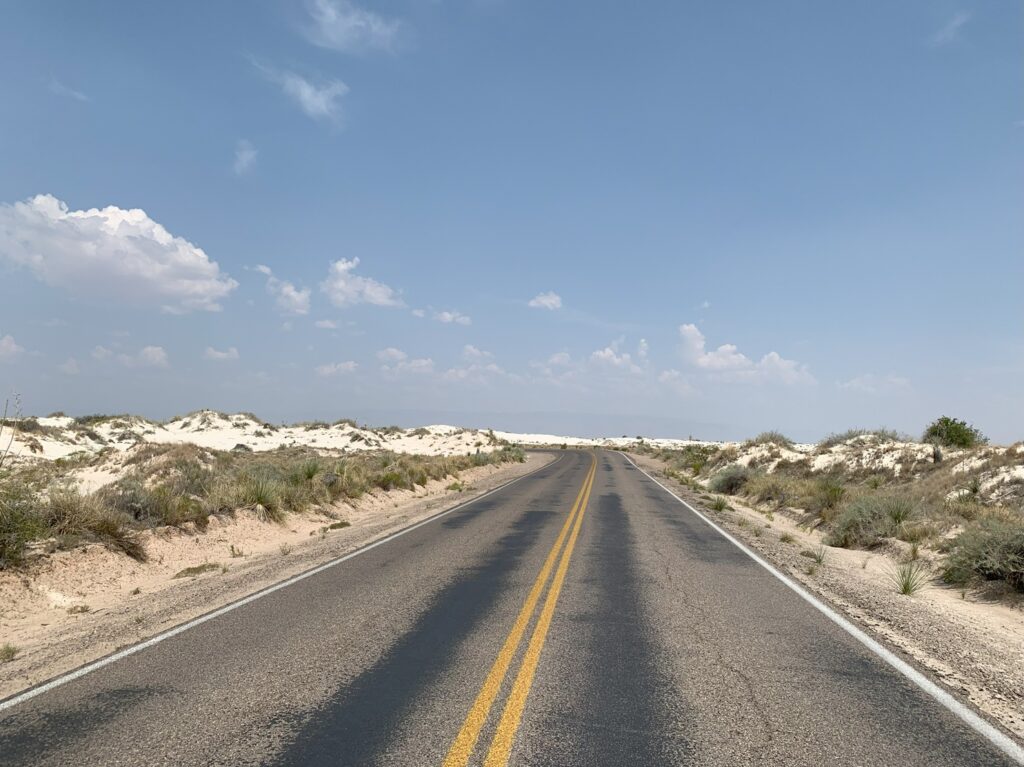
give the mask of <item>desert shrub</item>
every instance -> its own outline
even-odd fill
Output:
[[[783,477],[774,475],[755,475],[747,480],[743,486],[743,492],[758,503],[772,503],[778,508],[793,502],[794,492],[793,483]]]
[[[284,521],[285,513],[282,502],[282,483],[262,471],[241,476],[238,481],[236,498],[238,503],[237,508],[245,508],[255,511],[262,519],[280,523]]]
[[[147,557],[145,549],[130,526],[130,520],[123,515],[115,513],[107,512],[94,519],[90,525],[90,532],[110,547],[121,551],[127,555],[141,562],[146,561]]]
[[[986,444],[988,440],[978,429],[959,419],[942,416],[927,427],[922,438],[923,442],[930,442],[944,447],[963,448],[970,448]]]
[[[761,433],[755,437],[746,441],[744,446],[765,445],[770,444],[782,447],[789,448],[793,447],[793,441],[777,430],[770,430]]]
[[[879,441],[888,442],[908,441],[911,439],[893,430],[881,428],[872,430],[855,428],[843,432],[830,434],[818,443],[817,447],[818,451],[825,451],[834,446],[848,442],[859,437],[869,436],[875,438]]]
[[[100,508],[93,498],[86,496],[71,488],[61,488],[52,490],[43,509],[45,523],[53,535],[79,535],[88,530],[92,522],[99,516]]]
[[[885,537],[895,537],[905,540],[918,539],[920,529],[915,524],[919,515],[918,508],[914,501],[902,495],[887,494],[881,495],[876,494],[863,496],[854,500],[840,511],[826,540],[829,545],[847,548],[868,548],[878,545]]]
[[[844,499],[847,492],[846,488],[838,478],[832,477],[824,477],[816,482],[808,507],[809,511],[826,516],[838,507]]]
[[[741,491],[753,474],[745,467],[737,464],[733,464],[721,470],[709,481],[709,488],[714,492],[735,495]]]
[[[43,519],[35,512],[36,496],[26,485],[3,477],[0,486],[0,570],[19,565],[23,559],[26,546],[32,541],[43,536],[46,531],[46,525]]]
[[[942,574],[943,579],[948,582],[962,585],[981,580],[1004,580],[1017,590],[1024,591],[1024,519],[998,516],[988,516],[969,524],[952,543]]]

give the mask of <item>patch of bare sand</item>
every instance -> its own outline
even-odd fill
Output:
[[[479,467],[461,472],[459,480],[466,489],[460,492],[447,489],[454,479],[432,481],[424,488],[367,494],[355,504],[337,504],[317,512],[289,515],[283,525],[262,522],[249,512],[238,512],[235,516],[213,518],[205,531],[162,528],[143,534],[149,560],[143,564],[98,544],[42,556],[21,570],[0,572],[0,644],[9,643],[20,649],[14,660],[0,665],[0,698],[11,695],[337,557],[427,517],[470,499],[554,460],[552,454],[529,454],[524,464]],[[191,576],[179,576],[183,570],[205,566],[204,572]],[[328,526],[342,520],[351,526],[332,530]]]
[[[681,497],[694,504],[739,539],[871,633],[899,651],[936,680],[1021,739],[1024,734],[1024,605],[946,586],[935,576],[926,588],[911,597],[897,592],[892,573],[909,552],[898,542],[888,549],[867,552],[824,546],[825,556],[821,566],[810,555],[823,545],[821,533],[801,527],[797,519],[777,510],[770,517],[729,496],[730,511],[713,512],[696,491],[662,474],[664,463],[646,456],[630,456]]]

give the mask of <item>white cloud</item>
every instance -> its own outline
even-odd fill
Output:
[[[971,20],[971,14],[968,12],[961,11],[954,14],[947,23],[932,36],[930,41],[932,46],[938,47],[950,44],[954,42],[958,39],[962,29]]]
[[[316,84],[296,73],[267,66],[256,62],[252,62],[270,82],[279,86],[285,95],[295,102],[306,115],[314,119],[324,119],[337,123],[342,120],[342,109],[341,100],[349,91],[348,85],[339,80],[328,80]]]
[[[426,311],[422,309],[412,309],[411,314],[419,318],[422,318],[426,316]]]
[[[637,352],[637,356],[639,359],[644,360],[647,358],[649,351],[649,346],[647,340],[642,338],[638,344]]]
[[[709,300],[704,300],[701,305],[700,307],[702,310],[706,310],[711,308],[711,304]]]
[[[267,276],[266,290],[275,297],[275,302],[279,310],[286,314],[305,315],[309,313],[311,300],[311,290],[307,288],[297,289],[294,284],[289,281],[280,280],[275,276],[270,268],[264,265],[256,265],[255,270]]]
[[[210,347],[206,347],[203,355],[205,359],[216,361],[229,361],[238,360],[240,355],[236,347],[230,347],[223,351]]]
[[[556,310],[562,308],[562,300],[560,296],[552,291],[548,291],[539,294],[528,302],[528,306],[534,308],[541,308],[551,310]]]
[[[493,358],[493,354],[487,351],[482,350],[471,344],[467,344],[463,348],[462,356],[468,360],[479,360]]]
[[[240,139],[236,145],[233,167],[235,175],[243,175],[253,168],[255,163],[258,153],[252,143],[244,139]]]
[[[66,375],[73,376],[79,374],[80,370],[77,361],[72,357],[57,366],[58,371]]]
[[[910,390],[911,385],[907,378],[891,374],[882,376],[871,374],[864,374],[847,381],[838,384],[839,388],[871,395],[893,393]]]
[[[323,319],[315,321],[314,326],[321,329],[336,329],[338,326],[335,321]]]
[[[221,303],[237,286],[204,251],[181,237],[175,237],[140,209],[122,209],[114,206],[98,209],[71,211],[65,203],[50,195],[39,195],[26,201],[0,205],[0,260],[28,269],[44,283],[91,299],[106,298],[143,306],[157,304],[166,311],[178,313],[194,310],[217,311]]]
[[[471,318],[457,311],[442,311],[434,313],[434,319],[444,324],[450,324],[471,325]]]
[[[55,78],[51,78],[49,82],[49,90],[56,95],[64,97],[68,97],[81,102],[89,102],[90,98],[82,92],[67,86]]]
[[[571,364],[572,360],[568,352],[564,352],[553,353],[548,359],[547,364],[551,366],[567,366]]]
[[[660,373],[657,378],[658,382],[664,385],[676,393],[682,395],[691,395],[697,391],[687,376],[675,369],[669,369]]]
[[[628,353],[618,353],[614,345],[595,351],[590,355],[590,361],[602,367],[615,369],[632,374],[640,374],[642,370],[632,359]]]
[[[373,279],[356,275],[354,271],[361,261],[357,258],[351,259],[340,259],[331,263],[327,278],[320,287],[336,307],[346,307],[361,304],[369,304],[379,306],[405,306],[403,302],[395,290],[388,286]]]
[[[162,347],[156,346],[146,346],[134,355],[122,354],[118,355],[118,361],[127,367],[142,367],[165,368],[169,367],[169,362],[167,353]]]
[[[505,376],[506,372],[497,364],[491,363],[473,363],[463,367],[452,368],[444,372],[441,378],[446,381],[483,383],[497,376]]]
[[[775,381],[788,384],[814,383],[815,379],[803,364],[783,358],[774,351],[767,353],[757,363],[741,353],[734,344],[724,344],[712,351],[706,351],[706,338],[694,324],[684,324],[679,327],[679,333],[682,340],[681,355],[698,369],[708,372],[725,381]]]
[[[91,353],[92,358],[96,360],[103,360],[107,359],[113,355],[113,352],[108,348],[101,346],[95,346]]]
[[[16,343],[14,338],[10,334],[0,337],[0,361],[8,361],[13,359],[23,352],[24,348]]]
[[[434,363],[432,359],[428,358],[415,358],[413,359],[403,359],[391,365],[382,365],[381,372],[388,376],[395,377],[405,374],[424,375],[434,373]]]
[[[402,31],[402,22],[395,20],[389,20],[345,0],[310,0],[307,5],[312,21],[304,30],[309,41],[318,46],[348,53],[359,53],[371,50],[380,50],[391,52],[395,49]]]
[[[406,360],[409,356],[403,351],[393,347],[389,347],[379,351],[376,354],[377,359],[383,362],[400,362]]]
[[[322,377],[331,377],[346,374],[353,372],[358,368],[358,364],[354,361],[347,361],[343,362],[331,363],[316,367],[315,370],[318,375]]]

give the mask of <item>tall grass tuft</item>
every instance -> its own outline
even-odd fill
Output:
[[[892,572],[890,576],[899,593],[910,596],[914,595],[926,586],[929,578],[928,568],[920,560],[915,560],[897,566]]]

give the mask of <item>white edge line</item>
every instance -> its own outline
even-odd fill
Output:
[[[772,575],[860,643],[895,669],[1004,753],[1019,764],[1024,764],[1024,748],[997,728],[959,701],[952,695],[905,661],[893,653],[784,574],[697,509],[681,498],[639,466],[631,457],[616,450],[644,475],[766,570]]]
[[[291,585],[324,571],[483,499],[562,460],[563,456],[545,464],[519,477],[514,478],[476,497],[463,502],[359,548],[340,557],[286,579],[189,621],[183,623],[138,644],[125,648],[0,702],[0,711],[6,710],[37,696],[82,677],[124,658],[132,655]]]

